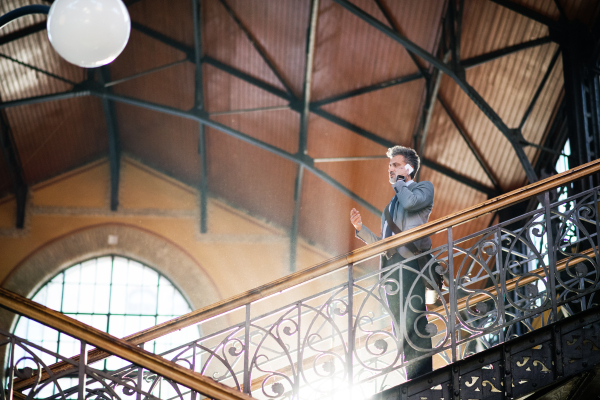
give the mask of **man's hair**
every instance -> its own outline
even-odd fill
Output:
[[[391,148],[389,148],[386,154],[388,158],[392,158],[399,155],[403,156],[406,163],[411,165],[415,169],[411,174],[411,179],[414,178],[420,166],[420,159],[418,155],[414,149],[398,145]]]

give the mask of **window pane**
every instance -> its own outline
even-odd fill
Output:
[[[33,301],[62,312],[86,324],[120,338],[153,326],[157,323],[171,319],[191,311],[185,299],[169,280],[152,269],[136,261],[117,256],[104,256],[74,265],[58,274],[47,283],[33,297]],[[79,353],[80,345],[79,341],[29,319],[20,317],[15,328],[15,334],[47,349],[68,357]],[[197,338],[198,328],[194,327],[160,339],[145,348],[151,351],[155,349],[165,350]],[[106,362],[106,368],[112,369],[126,365],[126,362],[116,357],[111,357]],[[56,362],[51,355],[47,362]]]

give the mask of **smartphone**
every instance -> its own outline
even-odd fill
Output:
[[[414,170],[414,169],[410,164],[406,164],[405,167],[405,169],[409,172],[407,173],[412,174]]]

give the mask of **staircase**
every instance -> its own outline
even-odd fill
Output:
[[[4,396],[10,399],[123,398],[200,399],[204,396],[219,399],[365,399],[372,396],[383,399],[496,399],[519,398],[558,384],[594,368],[600,361],[600,316],[596,292],[600,286],[598,235],[600,231],[598,212],[600,159],[579,167],[285,277],[120,340],[0,288],[0,306],[80,339],[79,356],[59,355],[4,331],[0,334],[8,365]],[[432,357],[435,371],[406,383],[404,367],[416,360],[403,361],[405,322],[391,317],[384,298],[401,287],[391,274],[405,271],[400,263],[379,271],[376,257],[388,249],[434,234],[441,245],[420,256],[429,259],[422,271],[413,271],[435,287],[434,275],[441,272],[448,278],[445,288],[437,289],[438,303],[423,308],[424,299],[411,297],[410,304],[401,303],[401,310],[411,306],[423,309],[429,323],[421,334],[432,339],[434,349],[418,349],[421,358]],[[517,207],[532,199],[541,205],[537,209],[478,232],[461,235],[467,222],[507,207]],[[190,343],[181,343],[157,356],[143,350],[143,345],[168,334],[176,344],[179,330],[199,328],[203,335]],[[93,363],[116,355],[132,363],[117,371],[101,371]],[[582,182],[590,189],[573,191]],[[49,357],[60,362],[45,362]]]

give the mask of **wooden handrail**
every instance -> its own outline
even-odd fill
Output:
[[[139,348],[132,344],[62,314],[0,287],[0,306],[64,333],[109,352],[171,380],[210,397],[221,400],[251,400],[251,397],[235,389],[216,382],[210,378],[161,357]]]
[[[333,258],[316,265],[275,280],[266,284],[223,300],[123,338],[127,342],[137,345],[150,341],[233,310],[248,304],[340,269],[352,263],[356,263],[381,253],[391,248],[397,247],[434,234],[450,227],[458,225],[514,204],[575,180],[600,171],[600,159],[585,164],[486,201],[452,214],[427,223],[378,242],[365,246],[351,252]],[[88,353],[88,360],[98,361],[110,356],[101,350],[96,349]],[[57,372],[72,368],[67,362],[61,362],[51,366],[51,370]],[[15,381],[15,388],[23,389],[35,381],[31,379]]]

